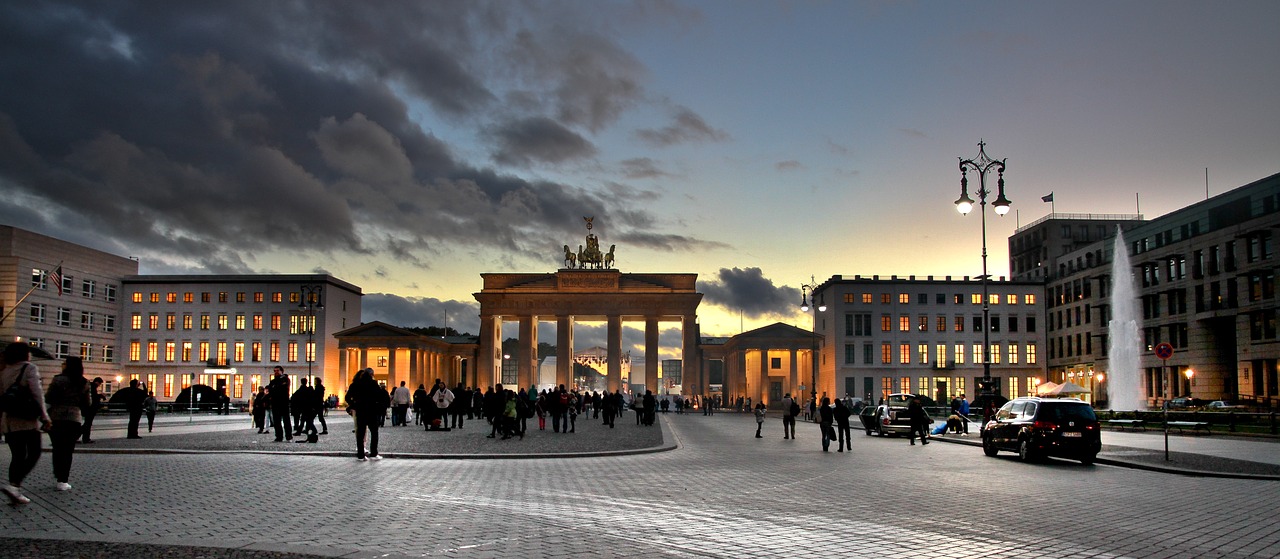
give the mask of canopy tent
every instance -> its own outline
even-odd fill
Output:
[[[1047,395],[1051,391],[1059,387],[1058,383],[1049,382],[1045,382],[1040,384],[1036,388],[1036,394],[1039,396]]]
[[[1087,394],[1091,392],[1090,389],[1077,385],[1070,381],[1068,381],[1060,385],[1058,385],[1048,392],[1044,392],[1044,394],[1055,396],[1061,396],[1081,394]]]

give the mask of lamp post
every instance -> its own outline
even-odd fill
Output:
[[[298,308],[304,311],[305,322],[308,338],[308,342],[304,351],[308,366],[308,378],[314,387],[313,364],[315,355],[314,342],[314,331],[316,311],[324,309],[323,300],[323,285],[301,285],[301,299]]]
[[[978,174],[979,188],[976,193],[980,205],[982,241],[982,273],[980,277],[982,284],[983,342],[983,377],[979,384],[981,405],[985,412],[988,402],[994,398],[993,383],[990,366],[991,361],[989,335],[991,329],[989,309],[989,278],[987,256],[987,230],[985,216],[987,197],[990,193],[986,185],[988,173],[994,169],[998,176],[998,196],[992,203],[995,213],[1001,216],[1007,213],[1011,202],[1005,197],[1003,173],[1005,169],[1005,159],[994,160],[985,153],[985,142],[979,141],[979,155],[971,159],[960,159],[959,168],[962,174],[960,198],[954,202],[961,215],[967,215],[973,208],[974,200],[969,197],[967,190],[968,185],[967,172],[973,170]]]
[[[807,284],[801,284],[802,296],[801,311],[806,312],[810,310],[809,302],[811,298],[817,306],[813,316],[813,329],[811,333],[812,346],[811,350],[811,397],[816,409],[817,399],[818,351],[817,342],[817,312],[826,312],[825,297],[819,299],[815,291],[818,286],[813,275],[811,275],[811,281]]]

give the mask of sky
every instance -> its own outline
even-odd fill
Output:
[[[1051,211],[1040,198],[1053,192],[1055,212],[1160,215],[1280,171],[1280,41],[1280,2],[1085,1],[1053,2],[492,1],[232,2],[11,2],[0,4],[0,191],[6,199],[0,222],[140,260],[141,273],[328,273],[363,288],[363,319],[476,332],[481,272],[547,273],[563,266],[563,247],[583,244],[589,215],[603,248],[616,244],[616,268],[627,273],[698,273],[702,334],[727,336],[779,321],[809,329],[812,318],[799,310],[802,284],[836,275],[980,275],[980,217],[956,213],[960,159],[975,157],[982,140],[989,156],[1005,160],[1009,216],[987,215],[992,275],[1008,275],[1007,236]],[[575,332],[578,347],[603,343],[603,325],[582,324]],[[680,352],[678,330],[662,335],[664,356]]]

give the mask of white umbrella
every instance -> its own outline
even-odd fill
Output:
[[[1059,385],[1055,383],[1051,382],[1045,382],[1038,385],[1036,389],[1037,395],[1046,395],[1051,391],[1059,387]]]
[[[1090,393],[1090,389],[1074,384],[1072,381],[1068,381],[1047,392],[1050,395],[1063,395],[1086,394]]]

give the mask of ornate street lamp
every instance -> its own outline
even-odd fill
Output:
[[[802,284],[802,296],[801,311],[806,312],[810,310],[809,300],[813,300],[816,305],[816,310],[813,316],[813,329],[811,333],[812,348],[811,355],[811,397],[816,407],[818,366],[818,353],[816,328],[817,324],[817,312],[826,312],[825,295],[820,300],[815,292],[818,285],[813,275],[811,275],[811,281],[807,284]]]
[[[313,387],[316,379],[313,374],[313,364],[315,356],[314,339],[315,321],[316,311],[324,309],[323,300],[323,285],[301,285],[301,299],[299,303],[299,309],[303,310],[305,319],[304,326],[307,330],[308,342],[304,351],[308,366],[308,375],[309,381]]]
[[[960,214],[966,215],[972,210],[975,201],[969,197],[967,190],[968,185],[967,172],[972,170],[978,173],[979,189],[976,193],[980,205],[982,240],[982,274],[980,278],[982,283],[983,341],[983,378],[979,382],[980,392],[975,403],[985,411],[989,401],[995,399],[995,393],[990,366],[991,361],[989,335],[991,328],[990,324],[988,283],[990,277],[988,270],[987,231],[985,217],[987,197],[990,193],[986,185],[988,173],[994,169],[998,175],[997,188],[997,197],[992,203],[996,214],[1002,216],[1008,212],[1011,202],[1005,197],[1003,174],[1005,170],[1005,159],[994,160],[985,153],[985,142],[980,141],[978,157],[970,159],[960,159],[959,168],[962,174],[960,198],[954,202]]]

